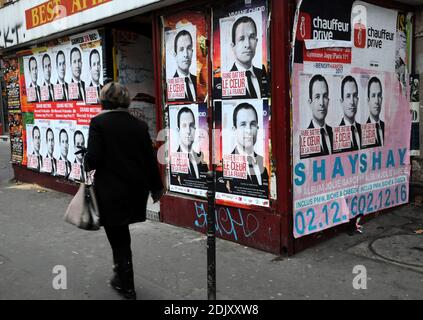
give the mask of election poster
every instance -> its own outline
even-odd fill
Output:
[[[319,1],[307,0],[302,3],[301,9],[296,17],[296,39],[294,51],[296,63],[303,63],[305,72],[314,73],[316,72],[324,74],[344,74],[349,72],[352,60],[351,27],[351,15],[352,1],[348,0],[337,1],[327,0]]]
[[[33,104],[68,102],[74,102],[80,105],[99,105],[98,99],[99,93],[103,85],[103,74],[101,41],[99,32],[94,30],[81,34],[69,37],[68,41],[58,46],[33,49],[33,54],[23,56],[23,64],[25,84],[24,93],[26,103]]]
[[[379,40],[369,39],[368,35],[383,35],[387,38],[392,37],[387,35],[392,16],[394,35],[396,26],[396,12],[387,11],[383,8],[376,9],[372,6],[361,8],[361,20],[357,20],[359,6],[356,1],[351,11],[351,21],[357,27],[353,28],[352,37],[355,41],[352,53],[352,61],[350,71],[342,74],[325,73],[305,67],[305,63],[294,63],[292,81],[293,135],[293,231],[295,239],[355,220],[360,217],[408,202],[410,171],[410,137],[411,119],[408,98],[402,92],[402,85],[395,72],[395,41],[392,46],[387,44],[388,39]],[[385,48],[382,53],[377,53],[374,41]],[[358,33],[357,26],[367,28],[366,32]],[[384,61],[389,55],[392,59]],[[374,59],[381,59],[376,64]],[[356,50],[361,45],[361,51]]]
[[[299,124],[300,128],[299,135],[299,146],[300,158],[312,158],[341,153],[360,150],[384,145],[385,141],[391,138],[385,133],[386,111],[386,85],[384,73],[364,73],[360,72],[350,74],[345,76],[313,74],[299,74],[299,83],[300,89],[298,98],[300,111]]]
[[[213,19],[214,30],[213,35],[213,98],[218,99],[261,99],[269,97],[269,65],[268,14],[268,5],[266,0],[253,0],[251,1],[236,1],[219,6],[215,9]]]
[[[87,147],[89,126],[81,126],[75,127],[70,129],[70,137],[72,137],[72,141],[71,141],[73,148],[74,153],[73,154],[79,150],[79,147],[85,148]],[[87,175],[85,169],[84,163],[84,159],[82,154],[76,154],[72,163],[71,162],[70,178],[71,180],[82,183],[85,183],[87,179]]]
[[[207,193],[207,179],[206,175],[209,170],[209,146],[207,114],[207,104],[193,104],[189,105],[169,105],[169,140],[170,146],[169,150],[170,154],[170,191],[202,197],[206,197]]]
[[[206,20],[203,12],[189,11],[185,11],[175,15],[164,17],[164,50],[163,48],[166,84],[166,99],[168,103],[183,103],[204,102],[208,92],[208,54],[207,45],[208,33]]]
[[[353,25],[352,40],[353,44],[352,53],[352,60],[353,66],[373,70],[391,72],[395,72],[396,66],[397,30],[397,22],[398,12],[394,10],[384,8],[359,1],[353,3],[351,18]]]
[[[72,121],[64,120],[59,120],[54,131],[57,140],[58,142],[54,144],[57,146],[56,151],[55,159],[57,159],[57,168],[56,175],[65,178],[69,180],[72,169],[72,164],[74,155],[74,151],[75,147],[71,144],[72,138],[71,133],[71,129],[73,125]]]
[[[99,100],[100,91],[103,87],[102,42],[100,34],[97,30],[92,30],[65,39],[55,46],[33,48],[22,53],[21,62],[21,92],[22,110],[27,114],[31,114],[33,118],[26,126],[27,162],[27,167],[39,172],[72,180],[78,182],[85,182],[86,178],[81,155],[74,155],[80,147],[87,147],[89,120],[101,111]]]
[[[28,160],[27,167],[41,173],[42,166],[42,162],[41,147],[42,137],[41,139],[42,134],[39,126],[34,124],[26,126],[27,136],[27,149],[28,147],[27,156]]]
[[[216,174],[216,200],[218,204],[233,205],[252,205],[269,207],[270,166],[269,155],[269,121],[270,117],[268,100],[249,99],[241,100],[227,100],[215,102],[215,130],[220,133],[215,138],[215,158],[217,163]]]

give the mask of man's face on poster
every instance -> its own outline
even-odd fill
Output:
[[[44,78],[46,82],[46,83],[50,83],[51,75],[51,61],[50,57],[46,56],[43,61],[43,64]]]
[[[382,99],[382,90],[381,86],[379,82],[374,82],[370,85],[369,92],[369,101],[368,99],[369,105],[369,111],[371,115],[375,120],[379,120],[379,116],[381,111],[383,97]]]
[[[196,130],[195,121],[193,114],[190,112],[183,112],[180,116],[180,122],[179,133],[180,143],[183,147],[189,151],[191,151],[191,149],[195,139],[195,134]]]
[[[312,94],[311,99],[309,102],[311,109],[313,117],[318,123],[324,122],[327,115],[329,102],[328,91],[328,87],[324,81],[314,81],[312,88]]]
[[[236,116],[236,127],[232,128],[235,131],[237,146],[241,147],[243,151],[246,150],[252,152],[255,144],[257,140],[258,128],[259,130],[258,124],[258,120],[255,111],[250,108],[246,109],[240,109]]]
[[[50,129],[47,133],[47,146],[48,154],[52,157],[53,157],[54,147],[54,135],[52,131]]]
[[[64,54],[59,54],[57,58],[57,65],[58,75],[59,79],[63,82],[65,81],[66,69],[66,63]]]
[[[253,23],[251,22],[244,22],[246,23],[241,23],[236,27],[235,34],[235,43],[232,43],[232,47],[236,60],[244,66],[251,67],[253,59],[256,53],[256,49],[258,41],[257,32]]]
[[[38,68],[36,60],[31,60],[30,63],[30,74],[32,83],[35,85],[37,84],[38,74]]]
[[[40,150],[41,142],[41,137],[40,130],[36,128],[33,132],[33,147],[36,154],[39,154]]]
[[[191,65],[192,61],[193,51],[193,45],[191,37],[188,35],[183,35],[178,38],[176,45],[176,52],[174,53],[178,69],[185,73],[185,74],[189,74],[189,69]]]
[[[94,53],[91,58],[91,76],[94,83],[97,84],[99,83],[100,77],[101,67],[100,58],[99,54],[95,53]]]
[[[358,99],[359,101],[358,94],[358,90],[357,86],[354,81],[350,81],[345,83],[343,91],[343,98],[341,102],[343,109],[344,115],[350,122],[354,123],[356,114],[357,113]]]
[[[69,147],[69,141],[67,133],[62,132],[60,135],[59,139],[61,151],[61,154],[64,160],[67,158]]]
[[[79,147],[85,147],[85,140],[83,135],[81,134],[77,134],[75,137],[75,150],[78,151],[80,150]],[[83,157],[82,154],[78,154],[77,156],[76,154],[76,158],[81,161]]]
[[[79,81],[80,79],[81,74],[82,70],[82,60],[81,53],[78,51],[74,51],[71,56],[71,64],[72,74],[75,79]]]

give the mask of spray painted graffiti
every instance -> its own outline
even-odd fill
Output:
[[[244,213],[241,209],[237,208],[218,207],[215,211],[216,219],[216,233],[222,236],[227,236],[231,237],[236,241],[238,241],[239,237],[250,238],[260,229],[259,221],[253,213]],[[196,216],[194,223],[196,227],[201,228],[207,227],[207,213],[204,203],[199,203],[195,202],[194,204]]]
[[[0,48],[6,48],[14,46],[18,44],[25,38],[25,34],[23,32],[22,23],[17,23],[11,26],[4,26],[4,27],[0,29]]]

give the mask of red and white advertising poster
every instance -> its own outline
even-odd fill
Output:
[[[395,71],[395,30],[398,12],[356,1],[351,9],[351,1],[335,1],[332,6],[344,6],[351,18],[340,19],[340,14],[330,7],[323,17],[322,12],[326,7],[319,8],[321,2],[305,0],[297,5],[297,17],[306,9],[313,27],[324,26],[327,30],[341,28],[343,23],[352,23],[351,40],[353,46],[350,66],[342,72],[330,72],[326,69],[310,68],[303,49],[295,51],[292,76],[293,164],[293,232],[295,239],[346,223],[354,223],[360,217],[407,203],[409,195],[410,167],[410,133],[411,121],[408,98],[403,94],[402,85]],[[318,31],[314,49],[333,50],[326,38],[331,34]],[[296,32],[296,45],[305,39],[297,27]],[[305,35],[315,34],[313,28],[311,33],[304,31]]]
[[[204,13],[193,11],[185,11],[174,15],[164,17],[164,57],[166,84],[166,100],[170,103],[178,103],[203,102],[207,94],[207,84],[208,70],[206,41],[208,37],[207,26]]]
[[[269,122],[270,118],[268,100],[246,99],[244,100],[228,100],[215,102],[215,112],[216,118],[215,127],[216,131],[214,152],[217,164],[216,173],[216,195],[217,203],[229,205],[252,205],[270,207],[269,194],[270,183],[269,134]]]
[[[268,13],[267,0],[254,0],[252,1],[234,1],[221,6],[217,6],[214,13],[213,56],[213,66],[214,74],[213,95],[215,99],[261,99],[269,96],[269,81],[268,77],[269,67],[268,61],[269,57],[268,52]]]
[[[21,85],[22,109],[26,112],[33,114],[33,120],[26,128],[28,163],[29,168],[44,173],[62,177],[80,182],[85,182],[85,175],[81,156],[75,154],[79,146],[86,147],[88,140],[88,129],[91,119],[102,110],[98,100],[98,95],[103,85],[102,42],[98,31],[95,30],[72,36],[57,46],[37,48],[25,52],[21,58],[22,64]]]
[[[169,119],[170,123],[169,134],[170,172],[170,190],[174,192],[183,193],[201,197],[206,197],[207,191],[207,180],[206,175],[209,170],[209,145],[207,115],[207,104],[194,104],[190,105],[169,105]]]

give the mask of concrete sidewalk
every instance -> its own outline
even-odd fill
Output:
[[[353,236],[343,234],[290,258],[277,256],[217,239],[217,299],[423,299],[423,236],[415,233],[423,228],[423,208],[410,205],[374,219],[364,226],[364,233]],[[6,143],[0,142],[0,244],[0,299],[120,299],[108,285],[108,280],[111,275],[111,253],[104,231],[90,232],[80,230],[64,222],[62,218],[70,196],[26,184],[18,184],[9,181],[11,171],[5,163]],[[139,300],[155,299],[207,299],[206,256],[206,237],[196,232],[153,221],[131,226],[136,286]],[[366,266],[368,281],[366,290],[354,290],[353,285],[353,268],[358,265]],[[67,290],[54,290],[52,283],[54,278],[53,269],[57,264],[67,268]]]

